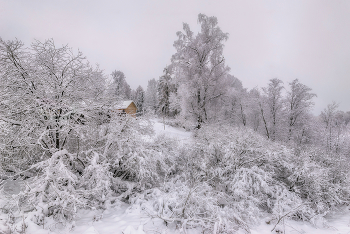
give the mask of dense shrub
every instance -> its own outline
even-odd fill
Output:
[[[17,196],[19,200],[19,204],[23,209],[29,205],[35,210],[32,221],[38,224],[43,224],[45,217],[51,217],[60,222],[71,222],[75,217],[77,209],[85,207],[86,203],[83,197],[83,193],[78,189],[80,182],[79,177],[74,173],[74,169],[72,168],[74,157],[65,150],[53,153],[52,157],[33,166],[32,168],[38,172],[38,175],[30,179],[29,183],[27,183],[26,189]]]
[[[204,126],[195,132],[193,139],[185,143],[181,143],[174,139],[164,136],[152,137],[152,125],[146,120],[120,116],[112,119],[107,123],[80,130],[80,153],[70,153],[66,150],[56,152],[49,158],[32,166],[30,170],[37,175],[27,180],[27,188],[17,196],[21,210],[29,206],[34,209],[28,217],[40,225],[45,225],[46,216],[58,223],[70,223],[74,220],[77,210],[81,208],[104,209],[113,203],[128,202],[140,207],[152,218],[163,220],[167,226],[180,229],[197,229],[205,233],[234,233],[240,229],[248,233],[250,226],[259,223],[262,217],[269,213],[275,227],[285,219],[299,219],[313,221],[341,205],[349,202],[348,165],[344,156],[338,155],[331,156],[317,148],[293,148],[266,139],[249,129],[214,125]]]
[[[272,142],[246,128],[235,128],[215,126],[208,126],[202,128],[195,133],[195,141],[179,148],[180,153],[176,156],[176,170],[170,175],[166,183],[153,196],[154,192],[147,192],[142,195],[147,204],[154,205],[144,205],[152,217],[163,219],[167,223],[174,223],[181,228],[200,228],[205,232],[211,233],[215,230],[225,233],[242,228],[248,231],[251,224],[258,223],[263,215],[270,213],[275,225],[288,218],[312,221],[317,217],[322,217],[328,212],[349,201],[349,197],[347,180],[348,172],[346,168],[344,158],[332,159],[326,154],[321,161],[319,153],[315,159],[315,152],[311,150],[295,150],[277,143]],[[140,196],[137,200],[140,203]],[[338,174],[334,171],[338,170]]]

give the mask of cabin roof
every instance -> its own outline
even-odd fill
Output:
[[[125,100],[127,101],[123,101],[115,105],[115,108],[118,109],[125,109],[132,103],[134,102],[131,100]]]

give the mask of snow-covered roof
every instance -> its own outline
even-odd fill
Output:
[[[126,100],[128,101],[123,101],[115,105],[115,108],[118,109],[125,109],[134,101],[130,100]]]

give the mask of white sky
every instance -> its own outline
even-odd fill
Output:
[[[93,64],[98,63],[107,75],[114,70],[120,70],[124,72],[130,85],[134,90],[139,84],[145,88],[148,80],[162,75],[163,68],[170,63],[171,56],[174,52],[173,43],[176,39],[176,32],[182,29],[182,23],[187,21],[192,29],[198,30],[197,17],[199,13],[217,17],[222,30],[231,35],[225,46],[224,53],[227,65],[231,67],[231,73],[243,82],[244,87],[250,88],[266,86],[269,79],[277,77],[287,83],[296,78],[313,89],[317,96],[314,114],[319,114],[321,110],[333,101],[339,102],[341,110],[350,111],[350,1],[328,0],[292,0],[288,1],[280,0],[238,0],[217,0],[213,1],[203,0],[101,0],[97,1],[77,0],[54,0],[48,1],[40,0],[0,0],[0,37],[9,41],[16,37],[28,45],[35,39],[44,40],[53,37],[57,45],[68,44],[76,50],[79,48]]]

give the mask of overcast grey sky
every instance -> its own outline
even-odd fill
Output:
[[[124,72],[131,87],[135,89],[139,84],[145,88],[148,80],[160,76],[164,67],[170,63],[170,57],[174,52],[173,43],[176,39],[176,32],[182,29],[182,23],[187,21],[192,29],[198,30],[197,17],[199,13],[217,17],[222,30],[231,36],[225,45],[224,53],[227,65],[231,67],[231,74],[240,79],[246,88],[265,87],[269,79],[277,77],[286,84],[296,78],[313,89],[317,96],[314,114],[318,113],[333,101],[339,102],[341,110],[350,111],[350,1],[328,0],[292,0],[288,1],[276,0],[263,1],[221,0],[210,1],[206,0],[131,0],[127,1],[109,0],[90,1],[86,0],[59,0],[55,1],[33,0],[0,0],[0,37],[8,41],[16,37],[28,45],[35,39],[44,40],[52,37],[58,45],[67,44],[75,50],[80,49],[92,64],[98,63],[107,75],[114,70],[120,70]]]

